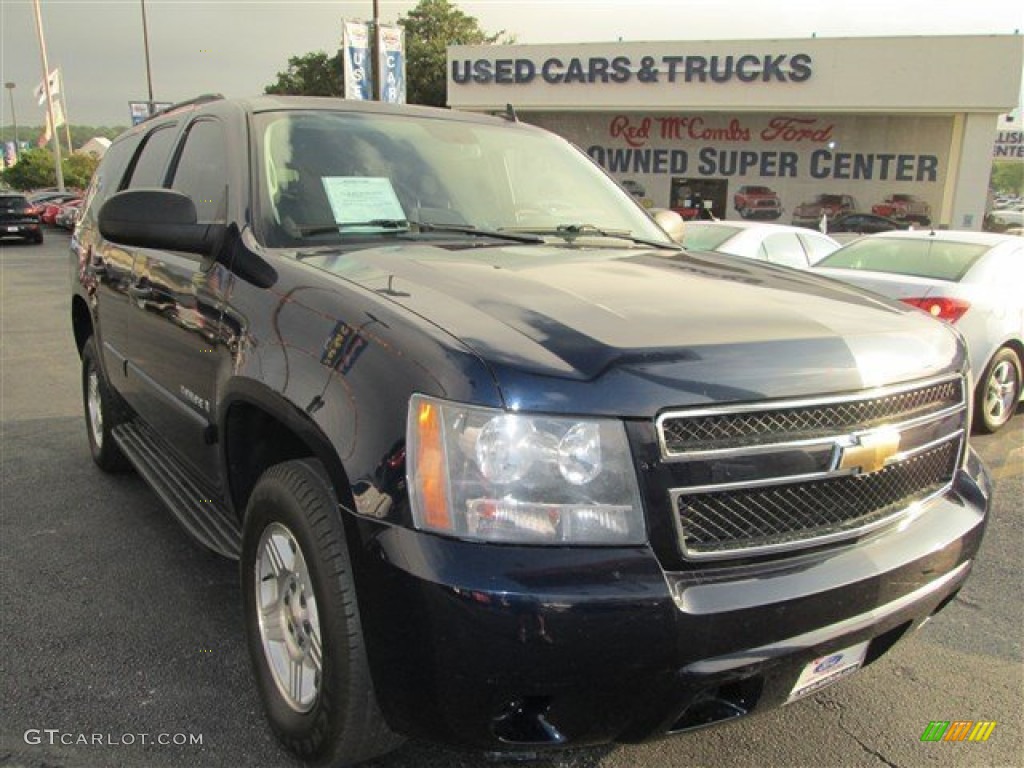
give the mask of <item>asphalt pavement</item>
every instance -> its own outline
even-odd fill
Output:
[[[0,716],[0,765],[51,768],[87,766],[297,766],[266,726],[246,654],[236,565],[206,552],[186,536],[139,477],[103,475],[90,461],[81,404],[79,363],[70,330],[68,235],[51,229],[43,247],[4,242],[0,249]],[[537,765],[585,768],[762,766],[1022,766],[1024,725],[1024,578],[1024,414],[998,435],[973,438],[996,479],[995,501],[987,536],[971,579],[949,608],[871,667],[805,701],[728,725],[649,744],[576,751],[540,761]],[[417,741],[374,763],[375,768],[418,768],[511,765]],[[937,720],[996,721],[988,742],[921,742],[927,723]]]

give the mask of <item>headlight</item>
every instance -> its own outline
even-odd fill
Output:
[[[413,519],[416,527],[468,539],[535,544],[642,544],[646,537],[637,482],[622,421],[607,419],[577,419],[521,414],[448,402],[416,394],[410,399],[407,440],[407,473]]]

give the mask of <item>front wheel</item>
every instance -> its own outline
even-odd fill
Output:
[[[320,463],[310,460],[295,460],[273,466],[260,478],[249,500],[244,526],[241,562],[241,580],[248,645],[258,685],[270,725],[282,743],[304,760],[323,766],[350,765],[392,751],[402,740],[390,731],[376,703],[364,643],[352,571],[336,497]]]
[[[1013,416],[1020,398],[1022,385],[1021,362],[1016,353],[1008,347],[1003,347],[998,351],[989,364],[978,386],[976,397],[978,427],[984,432],[993,433],[1002,428]]]

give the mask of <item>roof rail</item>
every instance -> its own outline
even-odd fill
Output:
[[[195,106],[215,101],[222,100],[225,98],[222,94],[215,93],[203,94],[192,99],[176,103],[171,105],[167,108],[154,113],[151,117],[160,114],[164,114],[188,106]]]

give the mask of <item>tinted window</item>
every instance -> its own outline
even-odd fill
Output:
[[[872,237],[856,241],[825,258],[818,266],[883,272],[951,281],[958,281],[987,250],[990,246],[957,242]]]
[[[704,225],[686,224],[681,245],[690,250],[714,250],[736,234],[741,231],[741,228],[724,225],[718,225],[712,224]]]
[[[83,219],[92,215],[95,211],[107,198],[121,187],[122,178],[134,152],[139,143],[139,137],[131,137],[113,143],[106,152],[91,181],[85,196],[86,201],[83,205]]]
[[[176,133],[173,125],[158,129],[150,134],[142,148],[141,153],[137,160],[128,185],[133,188],[142,187],[159,187],[163,185],[168,164]]]
[[[171,187],[189,196],[195,204],[199,222],[209,222],[223,220],[226,213],[224,209],[227,176],[225,139],[222,127],[218,122],[207,120],[195,123],[189,128],[183,149],[178,160]]]
[[[762,246],[766,259],[770,262],[787,266],[804,268],[808,266],[807,257],[796,234],[788,232],[769,235],[764,241]]]
[[[23,196],[17,195],[5,195],[0,197],[0,209],[8,210],[21,209],[28,207],[27,199]]]

